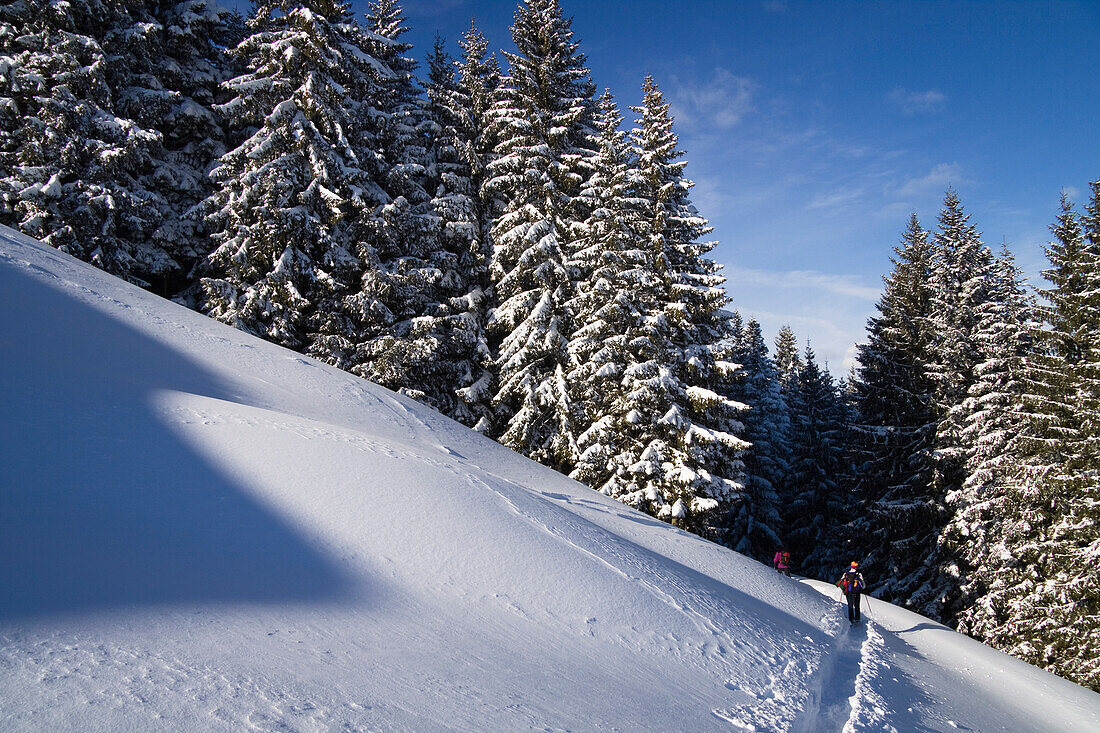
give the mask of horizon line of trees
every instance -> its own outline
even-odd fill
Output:
[[[1007,249],[994,256],[949,190],[934,234],[910,219],[853,375],[837,382],[785,326],[770,353],[758,323],[730,310],[705,218],[694,208],[668,104],[650,76],[630,130],[609,90],[599,96],[559,0],[520,0],[505,68],[474,25],[461,35],[457,59],[437,39],[419,80],[398,0],[372,1],[361,24],[339,0],[258,0],[247,19],[205,0],[15,0],[0,7],[0,222],[217,319],[404,393],[616,499],[764,561],[786,545],[806,572],[827,578],[854,557],[865,560],[875,591],[1056,673],[1100,690],[1100,591],[1096,580],[1100,402],[1100,183],[1082,215],[1064,197],[1040,303],[1027,291]]]

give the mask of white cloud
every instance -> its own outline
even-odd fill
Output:
[[[754,80],[736,75],[726,69],[718,68],[710,81],[699,81],[683,82],[677,77],[672,77],[669,97],[672,114],[678,125],[696,128],[710,128],[727,130],[735,126],[748,114],[754,110],[754,96],[759,86]]]
[[[853,275],[838,275],[809,270],[773,271],[728,266],[722,270],[728,281],[728,287],[735,291],[737,283],[743,283],[804,292],[810,290],[872,302],[877,301],[881,293],[880,285],[869,286]]]
[[[722,269],[727,279],[726,287],[732,299],[732,306],[746,318],[756,318],[760,323],[771,344],[782,326],[787,325],[793,329],[803,348],[809,341],[821,364],[828,363],[831,372],[838,377],[844,376],[854,362],[854,345],[864,338],[867,319],[874,311],[874,304],[881,295],[879,278],[871,284],[866,278],[849,274],[836,275],[809,270],[776,271],[738,267],[728,265]]]
[[[786,0],[767,0],[762,4],[766,12],[779,13],[786,12],[788,8],[788,4]]]
[[[909,179],[899,186],[893,193],[896,197],[903,198],[917,197],[935,193],[941,193],[951,186],[969,182],[963,175],[961,166],[957,163],[942,163],[935,166],[924,176]]]
[[[908,90],[901,87],[897,87],[886,95],[887,101],[900,109],[904,114],[909,115],[921,113],[928,113],[940,111],[945,105],[947,98],[942,92],[934,89],[920,92]]]
[[[856,203],[862,200],[863,194],[863,189],[850,189],[816,194],[807,206],[810,210],[842,208]]]

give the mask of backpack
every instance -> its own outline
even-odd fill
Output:
[[[849,570],[842,577],[839,584],[842,589],[846,592],[853,592],[862,591],[864,585],[860,573]]]
[[[781,558],[780,560],[781,564],[785,566],[789,566],[790,560],[790,553],[784,550],[781,554]]]

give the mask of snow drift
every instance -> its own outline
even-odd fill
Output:
[[[0,730],[614,730],[701,731],[926,730],[1100,730],[1100,696],[982,646],[923,618],[872,600],[869,624],[850,629],[829,586],[779,577],[767,567],[647,517],[521,457],[402,396],[214,322],[5,229],[0,232],[0,467]]]

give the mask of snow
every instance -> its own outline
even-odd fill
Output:
[[[1100,696],[958,635],[924,618],[871,599],[867,624],[849,628],[831,585],[780,577],[765,566],[655,520],[517,455],[411,400],[173,305],[7,229],[0,231],[0,426],[0,730],[73,730],[382,730],[879,731],[883,730],[1076,731],[1100,729]]]

